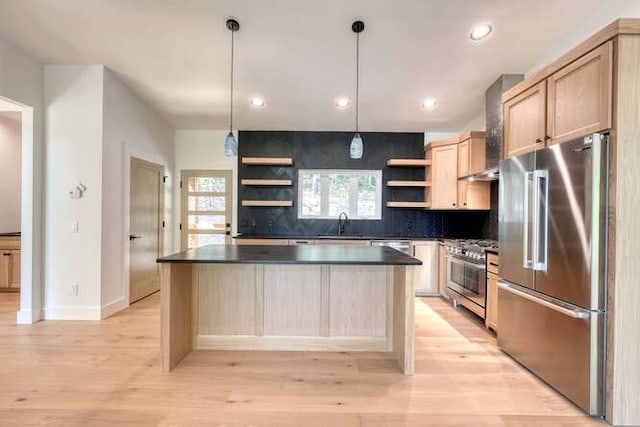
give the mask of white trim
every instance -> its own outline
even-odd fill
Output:
[[[43,315],[43,310],[39,310],[35,311],[22,309],[17,312],[16,321],[17,324],[31,324],[43,320],[44,316]]]
[[[124,297],[124,296],[110,303],[106,304],[101,307],[101,319],[105,319],[113,314],[126,308],[129,306],[128,299]]]
[[[266,350],[289,351],[354,351],[377,352],[391,352],[392,341],[385,337],[332,337],[310,336],[306,337],[294,336],[233,336],[211,335],[196,335],[195,349],[200,350]]]
[[[101,307],[71,306],[50,306],[44,308],[44,320],[101,320]]]
[[[35,129],[36,116],[33,107],[1,96],[1,100],[16,106],[16,110],[21,112],[22,127],[21,132],[21,236],[21,278],[20,309],[16,313],[17,324],[29,324],[42,320],[43,300],[44,291],[43,280],[43,221],[44,198],[41,189],[44,182],[43,176],[44,130],[44,114],[39,118],[40,130]],[[40,142],[35,140],[37,133],[40,138]]]

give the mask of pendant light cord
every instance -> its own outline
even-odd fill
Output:
[[[235,31],[231,31],[232,36],[231,53],[231,68],[230,91],[230,132],[232,132],[233,126],[233,96],[234,74],[234,41]]]
[[[356,134],[359,130],[358,121],[359,123],[359,33],[356,33],[357,38],[356,39]]]

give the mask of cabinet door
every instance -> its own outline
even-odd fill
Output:
[[[11,277],[11,251],[4,249],[0,249],[0,288],[9,288]]]
[[[439,246],[438,261],[438,289],[441,296],[447,296],[446,291],[446,274],[447,270],[446,265],[446,250],[444,244],[440,242]]]
[[[455,209],[457,206],[457,163],[458,159],[457,144],[453,144],[439,147],[432,148],[432,167],[431,209]]]
[[[412,244],[414,257],[422,261],[422,265],[413,267],[413,274],[414,288],[417,296],[433,296],[439,294],[438,278],[437,249],[437,244],[434,242],[417,242]]]
[[[485,210],[490,210],[490,182],[475,181],[471,182],[465,179],[458,180],[458,205],[460,209]]]
[[[545,141],[546,113],[546,81],[543,81],[510,100],[504,103],[504,143],[503,156],[506,158],[516,155],[535,150],[544,146]]]
[[[548,144],[553,144],[607,129],[611,128],[612,90],[612,59],[613,51],[612,42],[610,41],[600,47],[585,55],[551,76],[548,80],[548,104],[547,108],[548,133],[550,137]]]
[[[458,144],[458,178],[463,177],[469,175],[469,153],[470,155],[469,146],[469,141],[465,141]]]
[[[8,258],[10,259],[9,278],[9,287],[13,289],[19,289],[21,280],[21,252],[18,250],[13,250],[9,252],[12,254]]]
[[[491,273],[487,274],[487,306],[486,311],[485,324],[492,329],[497,332],[498,328],[498,288],[497,284],[498,280],[498,276]]]

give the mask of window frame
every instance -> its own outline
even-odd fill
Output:
[[[298,201],[297,218],[302,220],[325,219],[337,219],[338,215],[332,216],[328,214],[329,206],[329,191],[328,180],[330,175],[345,175],[357,178],[363,175],[372,175],[376,177],[375,215],[371,217],[363,217],[357,215],[357,200],[358,190],[357,185],[351,185],[348,190],[349,198],[349,212],[346,212],[350,220],[363,220],[376,221],[382,219],[382,170],[352,169],[298,169]],[[321,191],[321,201],[320,203],[321,211],[320,215],[303,215],[303,174],[319,174],[321,178],[320,193]]]

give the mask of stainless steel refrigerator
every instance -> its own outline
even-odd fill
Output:
[[[500,348],[590,414],[599,416],[604,414],[604,401],[606,262],[608,148],[607,135],[596,134],[503,160],[500,164],[499,222],[500,276],[498,295],[498,313],[499,319],[498,344]]]

